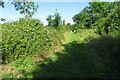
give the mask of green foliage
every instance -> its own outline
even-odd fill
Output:
[[[77,26],[75,27],[81,28],[85,27],[86,28],[92,28],[96,29],[97,33],[101,35],[105,35],[110,33],[108,32],[112,32],[115,28],[115,30],[119,30],[120,22],[120,8],[119,6],[120,2],[91,2],[90,1],[89,6],[85,7],[80,13],[76,14],[73,18],[73,20]],[[78,27],[79,26],[81,27]]]
[[[4,8],[4,2],[1,0],[0,2],[0,6]],[[0,21],[7,21],[3,18],[0,18]]]
[[[1,0],[0,3],[0,7],[1,5],[4,9],[4,2]]]
[[[34,2],[27,2],[29,1],[25,2],[26,1],[22,2],[16,1],[18,2],[14,1],[16,2],[12,2],[12,3],[14,6],[16,10],[16,11],[20,11],[20,13],[25,15],[25,17],[32,17],[32,15],[36,12],[37,12],[38,5],[35,5]]]
[[[3,22],[7,20],[3,18],[0,18],[0,21],[4,21]]]
[[[61,21],[61,17],[59,13],[57,12],[57,8],[56,11],[54,14],[55,15],[48,15],[48,17],[46,19],[48,23],[48,26],[58,27],[60,25]]]
[[[93,39],[91,41],[91,46],[93,49],[95,54],[102,60],[103,64],[103,67],[107,70],[105,72],[109,73],[110,74],[114,74],[114,76],[118,76],[116,75],[120,74],[120,69],[119,65],[120,67],[119,61],[120,63],[120,36],[117,35],[116,37],[108,36],[103,36],[99,38]]]
[[[19,58],[24,58],[29,55],[36,56],[44,55],[44,51],[46,53],[51,49],[57,45],[61,44],[59,43],[61,42],[59,37],[57,33],[58,31],[53,28],[44,27],[39,20],[30,19],[26,20],[27,19],[22,19],[18,21],[13,23],[8,23],[2,24],[2,35],[3,33],[2,37],[3,41],[2,39],[2,51],[3,61],[4,63],[8,63],[15,60]]]
[[[2,29],[0,28],[2,35],[2,41],[0,38],[0,48],[2,48],[2,53],[3,63],[9,63],[13,61],[14,65],[12,65],[14,71],[14,67],[18,69],[19,74],[13,74],[11,69],[11,72],[3,75],[2,77],[8,77],[6,78],[13,77],[11,78],[18,77],[19,78],[21,74],[25,74],[21,76],[24,77],[31,78],[36,77],[65,77],[63,78],[69,77],[73,78],[74,77],[78,78],[95,77],[118,77],[120,73],[119,63],[120,61],[120,36],[118,30],[119,32],[120,22],[120,9],[119,2],[115,2],[111,3],[105,2],[99,3],[101,2],[91,2],[88,6],[83,9],[80,13],[75,15],[73,19],[75,23],[74,25],[69,24],[65,25],[63,20],[63,25],[60,25],[61,19],[61,18],[60,14],[56,11],[54,16],[50,15],[48,17],[46,20],[48,21],[48,26],[54,26],[52,27],[45,27],[39,20],[33,19],[21,19],[18,21],[12,23],[8,23],[0,24],[1,27],[2,25]],[[57,47],[57,46],[62,43],[63,43],[64,48],[60,51],[55,54],[51,55],[48,57],[39,62],[33,62],[34,58],[44,56],[47,54],[51,54],[49,52],[53,52],[53,48]],[[106,35],[100,37],[98,34],[99,34],[101,35],[105,34]],[[21,6],[19,2],[15,4]],[[94,33],[94,30],[96,30],[97,34]],[[30,7],[28,5],[28,11]],[[65,36],[66,40],[63,40]],[[94,28],[92,29],[87,29],[89,28]],[[22,4],[26,4],[28,3],[24,3]],[[27,14],[25,13],[23,12],[23,14]],[[23,10],[26,8],[22,9]],[[73,31],[68,31],[71,30]],[[1,33],[0,36],[1,38]],[[40,64],[35,64],[38,63]],[[75,65],[72,64],[74,63]]]
[[[80,27],[84,26],[88,28],[89,28],[89,27],[91,23],[91,19],[90,15],[92,14],[86,14],[88,13],[82,14],[84,13],[78,13],[80,14],[76,14],[73,18],[73,20],[76,24],[82,26]]]
[[[80,29],[84,29],[85,27],[78,24],[75,24],[71,25],[67,24],[66,26],[69,26],[70,30],[73,31]]]
[[[47,15],[49,16],[45,19],[48,21],[48,26],[52,26],[53,24],[53,19],[52,21],[53,16],[51,15]]]
[[[54,21],[53,19],[54,23],[55,28],[56,27],[60,24],[61,20],[61,16],[60,15],[57,11],[57,8],[56,11],[54,15]]]
[[[57,78],[62,76],[64,78],[69,78],[67,77],[76,78],[84,78],[88,77],[105,78],[114,78],[119,77],[120,72],[119,63],[120,57],[119,59],[120,45],[119,47],[120,41],[120,37],[118,37],[104,36],[99,38],[99,35],[94,33],[94,30],[92,29],[79,29],[75,31],[77,32],[72,32],[67,30],[65,31],[66,28],[64,27],[70,27],[68,26],[61,26],[57,28],[55,28],[55,31],[58,33],[53,36],[58,36],[58,37],[62,35],[63,31],[64,31],[66,36],[64,36],[66,39],[63,44],[64,48],[63,47],[58,51],[52,52],[52,55],[49,55],[48,57],[36,62],[34,62],[37,59],[29,55],[28,58],[27,58],[23,60],[21,58],[15,61],[14,60],[14,64],[11,64],[15,71],[16,69],[19,73],[17,74],[11,70],[11,73],[8,73],[1,76],[4,78],[51,78],[49,77]],[[54,33],[54,28],[46,28],[50,31]],[[59,38],[62,39],[64,38]],[[56,43],[58,42],[53,42]],[[75,65],[72,64],[74,63]]]
[[[90,25],[94,23],[96,21],[100,19],[98,18],[104,17],[109,13],[112,11],[113,7],[112,3],[106,2],[91,2],[90,1],[89,6],[85,7],[79,14],[77,14],[73,17],[73,21],[78,24],[81,24],[82,27],[82,25],[88,28],[90,28]]]
[[[118,6],[116,6],[113,12],[106,17],[104,18],[102,18],[97,21],[93,24],[90,26],[93,28],[95,28],[100,35],[107,34],[108,34],[114,31],[114,30],[119,31],[120,27],[119,28],[120,24],[120,7]]]

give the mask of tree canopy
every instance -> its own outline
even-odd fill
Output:
[[[13,4],[16,10],[16,11],[20,11],[20,14],[24,14],[26,18],[27,17],[32,17],[33,15],[33,13],[34,15],[36,11],[37,12],[38,5],[35,5],[34,2],[32,2],[26,1],[22,2],[17,1],[15,2],[10,3]]]
[[[0,3],[0,7],[1,5],[4,9],[4,2],[1,0]]]
[[[119,11],[118,7],[120,6],[120,1],[118,2],[89,2],[89,6],[85,7],[81,12],[75,15],[74,15],[73,19],[74,23],[81,26],[81,27],[90,28],[94,28],[98,30],[98,32],[101,32],[98,34],[101,34],[102,30],[105,34],[109,33],[109,29],[111,29],[115,28],[115,25],[114,27],[111,25],[114,25],[109,22],[119,21],[120,18],[118,17],[120,14],[119,15]],[[118,25],[119,23],[120,22],[115,23]],[[108,27],[109,27],[111,28],[108,29]],[[117,14],[117,19],[116,17]]]
[[[48,26],[52,26],[55,27],[59,26],[61,22],[61,18],[60,14],[57,10],[56,8],[56,13],[55,11],[54,15],[50,15],[52,14],[48,15],[48,17],[46,19],[48,23]]]

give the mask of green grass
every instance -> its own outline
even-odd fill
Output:
[[[87,43],[88,42],[84,41],[83,36],[86,36],[85,32],[84,31],[80,33],[70,32],[69,31],[67,35],[66,33],[68,40],[67,38],[63,45],[64,47],[64,49],[57,52],[52,55],[48,58],[43,61],[44,63],[45,64],[41,64],[41,60],[40,63],[36,66],[37,68],[32,72],[33,76],[33,77],[50,78],[80,78],[97,77],[99,77],[103,74],[101,73],[100,73],[98,68],[96,68],[95,62],[93,57],[94,55],[90,49],[90,48]],[[92,33],[88,33],[87,35],[90,34]]]
[[[20,61],[16,61],[14,65],[13,66],[19,73],[15,75],[11,73],[4,74],[3,77],[6,78],[12,77],[31,78],[92,78],[94,77],[99,78],[103,78],[116,77],[116,73],[114,73],[112,74],[107,71],[107,68],[104,68],[102,61],[95,53],[92,49],[89,42],[90,39],[96,37],[100,37],[96,34],[95,34],[93,30],[80,30],[76,32],[66,32],[64,36],[65,36],[65,40],[64,40],[62,45],[60,46],[65,48],[58,51],[52,53],[50,54],[53,54],[48,57],[41,60],[36,61],[38,62],[33,63],[33,60],[36,58],[29,58],[25,60],[26,61],[20,63]],[[21,75],[22,73],[22,77]]]

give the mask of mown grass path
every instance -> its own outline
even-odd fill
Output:
[[[82,36],[82,34],[80,35],[81,34],[76,34],[73,32],[68,32],[68,34],[67,32],[65,36],[66,38],[65,42],[64,40],[62,47],[63,45],[64,49],[58,51],[54,53],[54,54],[47,58],[42,62],[40,61],[38,65],[36,66],[37,68],[35,70],[25,76],[30,77],[28,76],[43,78],[81,78],[96,77],[98,76],[99,78],[100,72],[98,75],[98,71],[95,64],[94,58],[93,58],[94,56],[91,51],[89,46],[86,41],[83,40],[81,36]]]
[[[62,41],[62,45],[61,46],[57,46],[54,51],[52,49],[51,52],[49,54],[44,57],[29,57],[24,60],[25,61],[17,60],[12,63],[4,65],[2,65],[3,69],[2,76],[4,78],[112,78],[117,77],[120,75],[115,72],[112,72],[110,68],[104,64],[104,60],[97,56],[95,50],[91,47],[93,47],[89,41],[95,37],[100,37],[96,34],[95,34],[93,30],[81,30],[77,32],[66,31],[64,35],[65,39]]]
[[[105,75],[101,71],[97,65],[99,65],[99,62],[95,62],[97,61],[93,52],[90,47],[88,42],[85,39],[89,37],[90,35],[95,36],[95,35],[92,31],[86,30],[88,31],[81,31],[77,33],[75,32],[70,32],[72,31],[65,32],[64,37],[66,38],[61,42],[63,43],[60,48],[57,49],[48,56],[46,58],[34,59],[29,58],[24,61],[25,62],[20,63],[19,59],[17,63],[16,61],[14,65],[13,65],[12,69],[9,69],[12,71],[9,71],[5,72],[4,76],[2,77],[7,78],[11,78],[9,77],[16,78],[51,78],[82,78],[99,77],[105,77],[102,75]],[[36,61],[37,59],[37,62],[34,62]],[[33,59],[34,61],[32,61]],[[6,66],[8,67],[10,66]]]

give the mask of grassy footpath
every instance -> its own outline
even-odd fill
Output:
[[[89,31],[83,31],[78,34],[74,33],[76,32],[67,32],[64,34],[65,38],[65,40],[63,40],[63,45],[59,48],[54,51],[55,52],[51,52],[52,54],[52,55],[46,58],[39,58],[31,59],[29,58],[24,61],[25,62],[20,62],[19,60],[15,61],[15,62],[5,66],[4,64],[4,69],[8,68],[7,70],[3,70],[4,75],[1,77],[10,78],[8,77],[20,78],[18,77],[27,78],[44,77],[77,77],[92,77],[96,76],[94,72],[95,72],[95,67],[93,62],[92,55],[90,52],[89,46],[88,48],[86,41],[82,38],[85,36],[87,37],[89,35],[85,33]]]
[[[58,78],[82,78],[99,77],[109,77],[109,76],[104,74],[107,74],[102,71],[104,71],[100,62],[99,58],[96,57],[96,56],[89,45],[88,40],[92,37],[90,36],[97,37],[99,36],[91,31],[93,30],[86,30],[88,31],[82,30],[84,31],[80,30],[80,31],[76,33],[77,32],[66,32],[64,36],[65,36],[65,40],[63,41],[63,45],[59,48],[53,52],[50,52],[53,54],[45,58],[27,59],[23,62],[18,61],[18,64],[17,62],[13,62],[16,64],[12,65],[11,63],[13,71],[12,69],[10,73],[5,74],[2,76],[8,78],[6,77],[23,78]],[[13,68],[14,67],[16,68]]]
[[[38,67],[33,71],[32,72],[29,76],[32,74],[32,77],[37,77],[52,78],[50,77],[55,78],[62,78],[60,77],[67,78],[78,78],[95,77],[99,77],[102,75],[99,73],[99,69],[97,68],[93,57],[94,57],[94,56],[91,50],[90,49],[90,48],[85,40],[84,41],[85,37],[84,36],[89,37],[87,36],[91,35],[91,33],[87,33],[87,34],[85,33],[89,31],[82,31],[81,33],[69,32],[65,33],[65,37],[67,38],[65,42],[64,42],[62,46],[64,46],[64,49],[60,50],[56,52],[55,53],[44,60],[42,64],[40,60],[39,64],[35,67]],[[84,39],[82,38],[84,37]],[[27,75],[28,77],[28,74]]]

